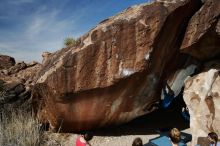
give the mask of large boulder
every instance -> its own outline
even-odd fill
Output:
[[[192,17],[188,25],[184,38],[181,48],[181,52],[187,53],[203,61],[209,60],[215,58],[220,58],[220,6],[220,1],[218,0],[207,0],[203,1],[205,2],[201,9]]]
[[[4,55],[0,55],[0,70],[3,69],[7,69],[15,65],[15,59],[9,56]]]
[[[185,82],[184,97],[184,99],[189,109],[190,117],[190,125],[191,131],[193,136],[192,145],[195,145],[197,142],[197,138],[200,137],[205,137],[207,136],[209,132],[216,132],[219,136],[220,134],[220,101],[220,73],[219,71],[215,69],[211,69],[211,70],[199,74],[193,77],[189,77]]]
[[[174,75],[176,70],[185,66],[188,56],[179,53],[179,47],[189,20],[193,15],[201,6],[200,0],[177,0],[177,2],[172,2],[163,1],[150,4],[144,4],[132,7],[115,16],[109,18],[103,21],[90,31],[76,41],[76,45],[72,47],[67,47],[52,54],[45,60],[42,68],[39,73],[37,83],[34,87],[32,94],[34,108],[37,115],[42,121],[50,123],[51,126],[66,132],[85,130],[111,124],[120,124],[152,111],[152,104],[159,100],[163,81],[171,75]],[[186,67],[186,70],[181,73],[191,74],[194,67]],[[180,77],[182,81],[186,75],[181,74]]]

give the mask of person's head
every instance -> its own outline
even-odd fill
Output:
[[[93,138],[93,134],[89,132],[85,132],[87,133],[83,134],[84,139],[87,141],[89,141]]]
[[[173,128],[173,130],[172,128],[169,134],[170,140],[171,138],[172,143],[177,144],[180,142],[180,132],[177,128]]]
[[[215,132],[211,132],[208,134],[208,138],[212,144],[216,144],[218,141],[218,136]]]
[[[141,138],[140,137],[136,137],[138,138],[135,138],[132,144],[132,146],[143,146],[143,143]]]

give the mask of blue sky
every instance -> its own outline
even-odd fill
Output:
[[[19,61],[23,60],[29,62],[33,60],[41,61],[41,54],[45,51],[53,52],[63,47],[63,40],[67,37],[72,37],[76,38],[82,35],[88,31],[101,21],[106,18],[114,15],[130,6],[137,4],[143,3],[149,0],[0,0],[0,54],[9,55],[15,57],[16,60]]]

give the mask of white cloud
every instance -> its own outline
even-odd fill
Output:
[[[12,54],[15,58],[21,60],[19,59],[27,60],[27,58],[32,60],[34,59],[38,61],[41,61],[41,55],[44,51],[48,51],[52,52],[57,50],[63,47],[63,41],[65,37],[71,33],[69,28],[73,27],[72,24],[69,19],[61,20],[56,16],[60,13],[57,9],[49,10],[45,6],[40,8],[39,9],[39,10],[31,15],[30,19],[25,23],[26,26],[22,33],[19,36],[19,38],[15,39],[13,43],[7,42],[6,41],[4,45],[9,44],[11,45],[6,48],[9,50],[8,48],[19,48],[19,50],[14,50],[15,53]],[[33,57],[27,57],[29,56],[35,56]],[[1,49],[1,44],[0,47]]]
[[[6,30],[0,29],[2,35],[0,37],[0,52],[3,54],[9,55],[13,57],[17,60],[21,60],[30,61],[34,60],[41,61],[41,54],[45,51],[53,52],[63,47],[63,42],[66,37],[71,36],[75,38],[78,37],[87,30],[76,29],[76,24],[79,28],[79,24],[78,20],[80,20],[86,15],[88,11],[88,7],[86,6],[82,8],[76,10],[70,11],[64,11],[66,4],[65,2],[60,3],[60,5],[48,3],[35,3],[34,0],[13,0],[15,1],[10,0],[9,3],[14,3],[13,8],[12,14],[8,15],[11,20],[15,20],[13,26],[17,22],[15,30],[8,29]],[[14,5],[16,4],[27,4],[32,3],[34,8],[32,12],[30,9],[28,15],[23,11],[25,7],[21,6]],[[21,9],[21,15],[16,12],[20,12]]]
[[[43,18],[37,17],[39,18],[35,18],[31,23],[28,29],[27,30],[26,34],[31,38],[35,36],[36,35],[38,35],[43,28],[44,24],[45,24],[45,20],[41,19]]]
[[[25,33],[28,37],[29,38],[37,37],[40,33],[44,33],[53,28],[54,22],[56,25],[57,19],[58,9],[48,10],[47,6],[43,5],[44,6],[39,7],[37,11],[35,12],[27,23],[27,28],[25,32]]]

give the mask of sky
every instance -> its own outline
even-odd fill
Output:
[[[7,55],[11,56],[15,58],[17,62],[22,61],[30,62],[34,60],[41,62],[42,58],[41,56],[43,52],[50,51],[48,52],[53,52],[60,49],[65,46],[63,44],[65,38],[70,37],[77,38],[87,32],[92,28],[96,26],[99,22],[107,18],[116,14],[132,5],[139,4],[149,1],[147,0],[0,0],[0,54]]]

